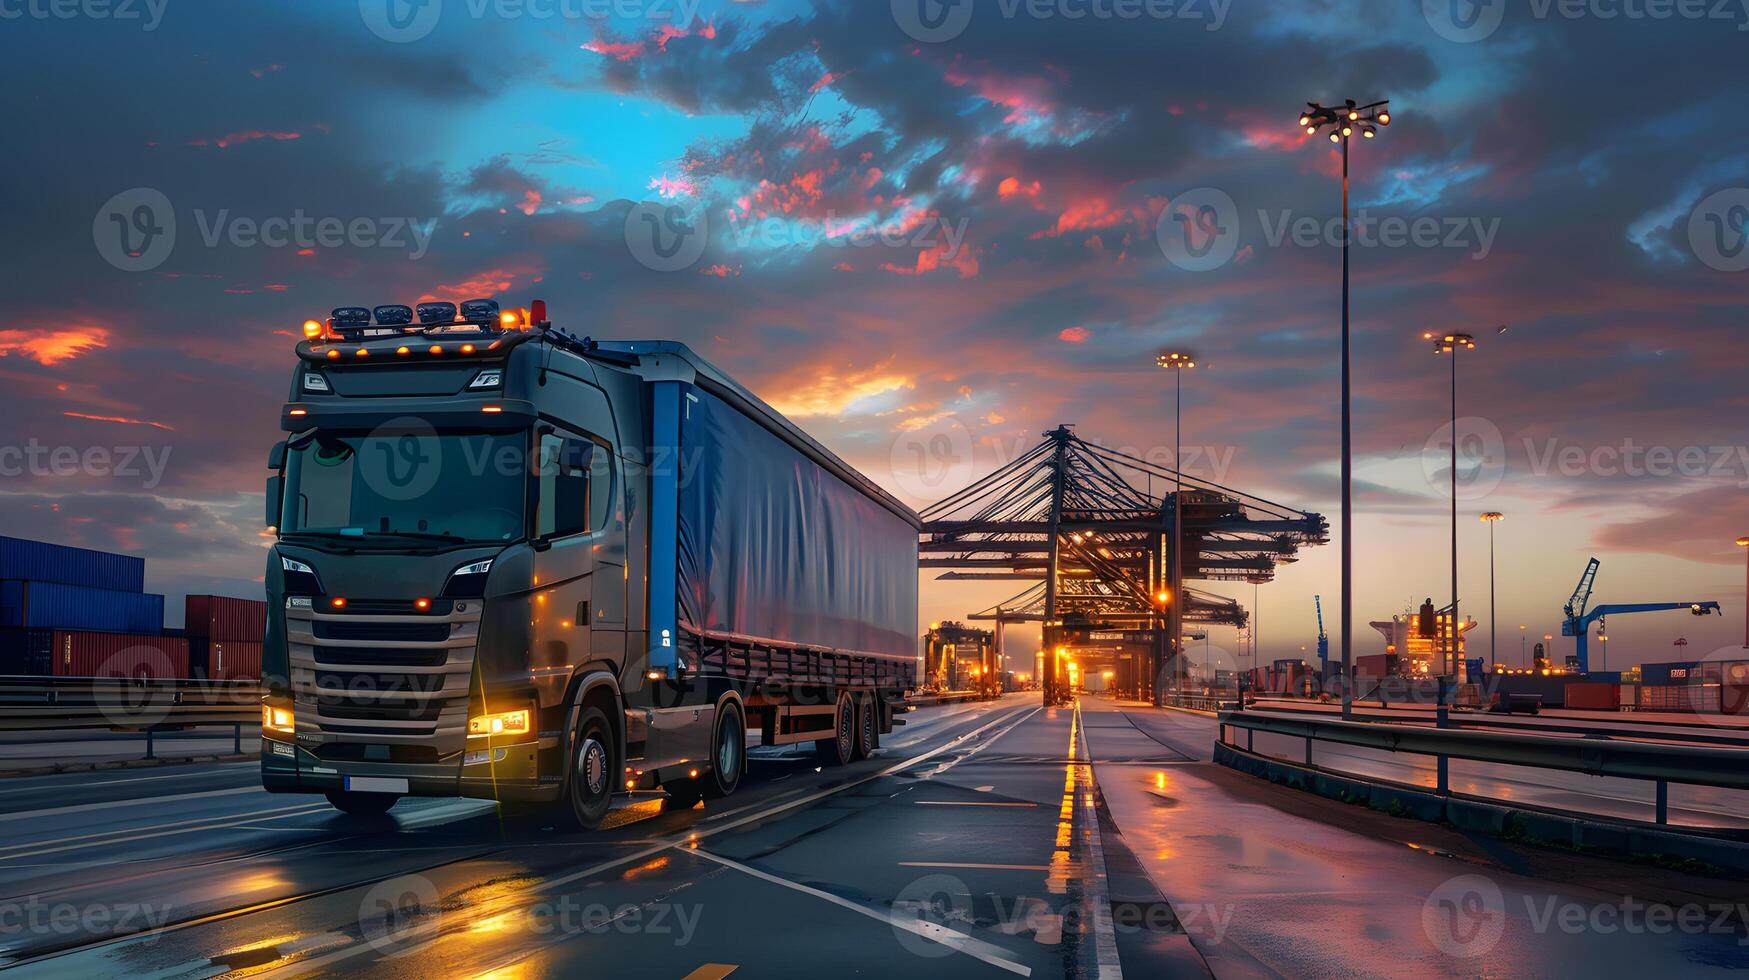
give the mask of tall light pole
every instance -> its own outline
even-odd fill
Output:
[[[1353,623],[1352,566],[1353,542],[1350,323],[1349,198],[1349,146],[1352,135],[1358,128],[1363,138],[1375,138],[1379,127],[1387,126],[1391,120],[1387,100],[1360,106],[1348,99],[1342,106],[1327,107],[1311,101],[1298,119],[1307,136],[1315,136],[1325,125],[1330,127],[1329,140],[1340,145],[1342,154],[1342,290],[1341,341],[1341,630],[1343,686],[1342,718],[1352,718],[1352,631]]]
[[[1496,605],[1496,588],[1495,539],[1494,526],[1505,517],[1501,512],[1491,511],[1480,514],[1480,519],[1488,524],[1489,529],[1490,555],[1490,657],[1493,670],[1498,672]]]
[[[1457,353],[1462,350],[1474,350],[1476,345],[1472,335],[1460,333],[1435,334],[1427,333],[1423,338],[1433,341],[1435,355],[1451,355],[1451,402],[1450,467],[1451,511],[1451,578],[1452,598],[1450,628],[1447,640],[1448,673],[1456,680],[1461,666],[1458,661],[1461,639],[1461,621],[1459,617],[1457,511],[1458,498],[1457,487]]]
[[[1175,671],[1182,662],[1182,620],[1184,601],[1182,583],[1183,560],[1182,555],[1182,475],[1181,434],[1182,380],[1184,372],[1196,368],[1195,358],[1186,353],[1174,351],[1158,355],[1156,361],[1159,366],[1172,372],[1175,383],[1174,429],[1174,445],[1173,468],[1175,480],[1173,499],[1173,543],[1169,573],[1170,602],[1167,608],[1168,626]]]
[[[1744,648],[1749,650],[1749,614],[1745,615],[1745,635]],[[1736,544],[1749,550],[1749,536],[1744,536],[1737,539]],[[1746,565],[1749,565],[1749,552],[1746,552]],[[1749,582],[1749,569],[1746,569],[1746,582]],[[1749,599],[1746,599],[1746,607],[1749,607]],[[1746,591],[1746,596],[1749,596],[1749,591]],[[1749,585],[1746,585],[1746,589],[1749,589]]]
[[[1520,624],[1518,627],[1521,633],[1521,660],[1527,660],[1528,658],[1526,643],[1527,637],[1526,632],[1527,628],[1527,624]]]

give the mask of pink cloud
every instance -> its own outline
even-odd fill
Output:
[[[1066,328],[1059,332],[1058,338],[1066,342],[1080,344],[1090,338],[1091,332],[1084,327],[1079,325]]]

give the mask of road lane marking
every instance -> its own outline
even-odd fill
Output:
[[[736,971],[738,967],[733,965],[711,963],[701,966],[687,975],[683,980],[721,980]]]
[[[991,738],[992,742],[1016,728],[1042,709],[1036,704],[1030,711],[1006,713],[933,749],[861,778],[777,804],[720,826],[691,831],[662,841],[634,853],[606,861],[567,875],[531,881],[520,894],[533,895],[536,891],[547,892],[627,864],[645,861],[666,851],[680,849],[684,853],[695,853],[691,846],[698,841],[858,787],[901,771],[955,748],[1019,714],[1013,723]],[[257,974],[253,980],[290,976],[305,976],[311,972],[372,951],[368,945],[354,945],[307,960],[300,960]],[[397,958],[406,957],[443,938],[438,936],[417,945],[398,950]]]
[[[114,779],[96,779],[81,781],[70,777],[93,775],[89,773],[46,774],[32,777],[15,777],[22,780],[40,779],[57,781],[36,785],[0,790],[0,796],[7,796],[74,789],[93,789],[116,785],[169,779],[186,780],[221,775],[232,775],[231,769],[246,768],[258,771],[259,763],[254,761],[240,762],[215,764],[222,767],[200,771]]]
[[[1051,866],[1039,865],[940,862],[939,862],[900,861],[898,866],[909,867],[963,869],[980,870],[1010,870],[1048,872],[1052,870]]]
[[[1039,804],[1031,802],[971,801],[947,801],[915,800],[914,805],[949,806],[988,807],[1008,807],[1035,808]]]
[[[1068,791],[1071,800],[1065,800],[1065,808],[1073,801],[1078,804],[1082,820],[1082,836],[1087,850],[1083,860],[1088,874],[1083,876],[1084,918],[1090,916],[1094,924],[1097,976],[1102,980],[1121,980],[1123,976],[1108,893],[1106,870],[1094,797],[1095,787],[1090,749],[1082,719],[1081,703],[1077,699],[1071,725],[1069,756],[1086,760],[1068,767],[1072,781]]]
[[[32,818],[126,807],[138,807],[142,800],[125,799],[94,803],[78,804],[28,811],[0,814],[0,822],[13,821]],[[160,803],[267,792],[258,785],[227,789],[195,792],[149,798],[151,802]]]
[[[756,878],[830,903],[947,947],[1023,977],[1031,977],[1031,968],[1008,958],[1006,950],[968,935],[920,918],[908,919],[886,912],[875,910],[828,892],[793,881],[694,847],[686,853],[709,860]]]
[[[244,815],[230,815],[218,818],[203,818],[145,827],[137,830],[155,831],[151,833],[132,833],[133,827],[68,838],[60,838],[53,842],[56,846],[39,847],[47,842],[36,842],[0,847],[0,864],[20,859],[111,843],[120,843],[210,829],[224,829],[264,819],[278,820],[284,817],[316,812],[328,808],[325,804],[301,804]]]

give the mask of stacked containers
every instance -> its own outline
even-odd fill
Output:
[[[216,680],[254,680],[260,677],[262,648],[266,627],[266,603],[262,600],[210,595],[188,595],[185,605],[185,633],[188,637],[193,673]]]
[[[0,535],[0,673],[30,675],[133,677],[185,676],[188,670],[186,644],[164,643],[162,595],[144,593],[144,560],[136,557]]]

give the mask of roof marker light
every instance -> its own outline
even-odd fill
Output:
[[[433,345],[428,349],[428,353],[435,355],[443,354],[443,349],[441,345]]]
[[[338,359],[341,355],[340,350],[332,348],[327,351],[327,357],[330,359]]]
[[[365,348],[361,347],[355,351],[355,356],[362,358],[369,356],[369,351]]]
[[[396,354],[404,356],[410,354],[410,348],[406,346],[401,346],[396,349]]]
[[[320,322],[313,319],[305,321],[303,325],[303,334],[306,339],[314,340],[321,336],[325,331],[324,325]]]
[[[463,343],[459,349],[461,354],[473,354],[475,351],[475,346],[470,343]]]

